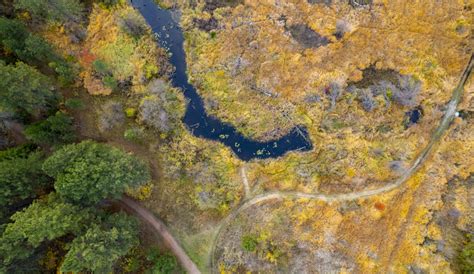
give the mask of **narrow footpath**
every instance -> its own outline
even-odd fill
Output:
[[[154,229],[162,238],[165,244],[177,258],[181,265],[186,271],[188,273],[192,274],[196,274],[201,273],[195,264],[188,256],[184,250],[169,231],[164,223],[153,215],[152,213],[138,203],[132,199],[127,197],[123,197],[119,202],[124,205],[128,208],[134,211],[138,217],[150,224]]]

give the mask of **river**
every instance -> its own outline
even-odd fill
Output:
[[[132,5],[140,12],[156,35],[159,45],[167,50],[171,54],[170,61],[175,68],[175,73],[172,75],[171,82],[173,86],[179,88],[183,91],[188,103],[183,120],[187,127],[194,136],[220,142],[233,150],[234,153],[241,159],[247,161],[256,158],[262,159],[279,157],[290,151],[308,151],[312,149],[312,145],[305,127],[299,126],[292,129],[290,133],[278,139],[265,142],[261,142],[247,138],[239,132],[233,126],[207,114],[204,106],[204,102],[197,92],[196,88],[189,82],[187,74],[186,56],[184,49],[184,38],[183,33],[179,25],[179,20],[173,16],[173,11],[162,9],[155,4],[153,0],[132,0]]]

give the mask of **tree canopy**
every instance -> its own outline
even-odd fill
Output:
[[[58,75],[59,84],[65,85],[73,83],[76,75],[72,66],[68,63],[59,55],[55,51],[51,45],[41,37],[30,32],[22,22],[16,20],[0,17],[0,47],[7,53],[12,53],[19,59],[29,64],[40,65],[48,64]]]
[[[14,0],[14,7],[17,9],[24,10],[30,13],[33,18],[40,20],[46,20],[47,22],[58,23],[64,23],[68,21],[78,21],[82,13],[84,8],[80,1],[76,0]]]
[[[45,62],[57,58],[56,54],[50,44],[40,37],[29,32],[26,27],[22,22],[16,20],[0,17],[0,43],[5,51],[14,53],[18,58],[26,62]]]
[[[66,255],[63,263],[61,267],[61,272],[73,272],[75,273],[87,271],[91,271],[94,273],[111,273],[114,263],[121,257],[127,254],[130,249],[138,244],[138,224],[135,219],[124,214],[112,214],[102,224],[92,224],[86,232],[82,236],[78,237],[72,241],[70,249]]]
[[[21,62],[19,62],[14,65],[6,65],[2,62],[0,62],[0,107],[13,112],[27,113],[28,114],[33,115],[45,110],[56,104],[58,97],[59,96],[52,91],[53,86],[47,77],[35,69]]]
[[[57,112],[56,114],[47,118],[46,120],[38,122],[27,127],[24,132],[26,137],[30,140],[37,144],[55,145],[73,142],[75,139],[75,135],[73,127],[73,119],[69,116],[61,112]]]
[[[49,175],[56,179],[55,186],[56,191],[64,198],[69,201],[86,205],[91,205],[107,198],[118,198],[124,192],[127,187],[138,186],[150,181],[150,176],[147,166],[140,160],[116,148],[110,146],[89,141],[85,141],[78,144],[67,145],[63,147],[46,160],[43,166],[43,170]]]
[[[65,203],[56,195],[52,194],[43,200],[37,200],[27,208],[14,214],[11,218],[13,222],[8,224],[0,240],[0,257],[4,265],[9,265],[18,261],[25,260],[33,254],[36,248],[46,240],[52,240],[70,233],[79,233],[84,227],[84,223],[91,218],[91,214],[86,210],[78,206]]]
[[[13,148],[3,152],[0,156],[0,206],[3,207],[11,205],[20,200],[35,196],[35,190],[44,185],[48,180],[42,171],[41,167],[42,163],[42,155],[38,152],[33,152],[23,151],[17,148]]]

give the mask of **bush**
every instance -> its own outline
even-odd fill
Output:
[[[143,134],[143,132],[140,128],[132,127],[134,128],[127,129],[124,133],[124,138],[128,140],[128,141],[137,142],[140,140]]]
[[[177,265],[176,258],[173,256],[169,254],[161,254],[159,250],[157,249],[152,249],[148,252],[147,259],[147,260],[153,263],[153,265],[149,272],[152,273],[161,273],[166,274],[171,273],[176,269]]]
[[[334,34],[337,39],[341,39],[344,35],[346,33],[350,31],[350,26],[348,22],[343,20],[337,20],[336,23],[336,29]]]
[[[463,248],[460,253],[459,252],[458,259],[459,265],[461,272],[466,274],[474,272],[474,244],[473,237],[474,239],[474,234],[468,234],[467,240]]]
[[[167,91],[169,87],[167,83],[164,80],[160,79],[154,79],[148,84],[147,89],[148,92],[153,95],[159,95]]]
[[[102,106],[102,110],[99,114],[98,126],[100,131],[104,132],[112,129],[123,124],[125,121],[125,115],[122,104],[118,102],[109,101]]]
[[[75,110],[80,110],[84,108],[84,104],[82,100],[78,98],[69,98],[71,99],[67,99],[64,104],[67,108]]]
[[[326,89],[326,95],[328,96],[331,105],[329,110],[331,110],[335,107],[337,99],[341,96],[342,92],[342,88],[341,87],[338,83],[332,81]]]
[[[398,87],[391,86],[392,90],[392,97],[395,102],[402,106],[413,107],[417,105],[418,103],[417,97],[421,89],[421,82],[407,75],[403,75],[398,78]]]
[[[242,238],[241,245],[244,250],[252,252],[255,251],[258,245],[258,240],[256,236],[254,235],[244,235]]]
[[[37,144],[55,145],[69,143],[74,141],[76,137],[75,136],[73,125],[73,119],[69,116],[61,112],[57,112],[54,116],[50,116],[44,121],[39,122],[26,127],[25,131],[25,135],[28,139]]]
[[[134,108],[126,108],[125,113],[128,118],[134,118],[136,115],[137,110]]]
[[[144,35],[146,32],[145,22],[144,22],[143,18],[136,13],[134,12],[130,12],[125,15],[119,19],[119,25],[122,30],[132,37],[137,39]]]
[[[76,77],[76,73],[72,67],[67,63],[64,61],[60,61],[58,62],[50,62],[49,65],[57,74],[58,76],[58,81],[62,86],[66,86],[70,85],[74,83]]]
[[[330,43],[330,40],[316,32],[308,26],[304,24],[296,24],[288,27],[288,29],[294,39],[305,48],[316,48],[321,46],[325,46]]]
[[[125,1],[123,0],[100,0],[100,1],[99,5],[103,8],[110,8],[120,3],[122,3]]]
[[[173,127],[171,118],[167,111],[164,108],[161,102],[155,97],[148,97],[143,100],[140,106],[140,113],[139,117],[140,121],[151,127],[163,132],[169,132]]]
[[[113,91],[117,89],[118,83],[117,85],[117,80],[112,76],[104,76],[102,80],[104,85],[109,88],[113,90]]]
[[[99,74],[100,76],[104,76],[109,74],[110,72],[108,66],[104,61],[98,59],[94,61],[93,61],[92,65],[95,72]]]
[[[369,89],[362,89],[358,90],[358,97],[361,104],[365,111],[370,112],[374,110],[377,106],[377,102],[375,101],[371,90]]]

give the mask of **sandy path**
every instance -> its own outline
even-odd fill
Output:
[[[177,258],[183,268],[189,273],[193,274],[197,273],[201,273],[195,264],[188,256],[184,250],[173,236],[169,231],[163,222],[157,218],[148,210],[132,199],[127,197],[123,197],[120,202],[129,208],[133,210],[136,214],[138,216],[145,221],[148,222],[161,237],[166,245]]]

